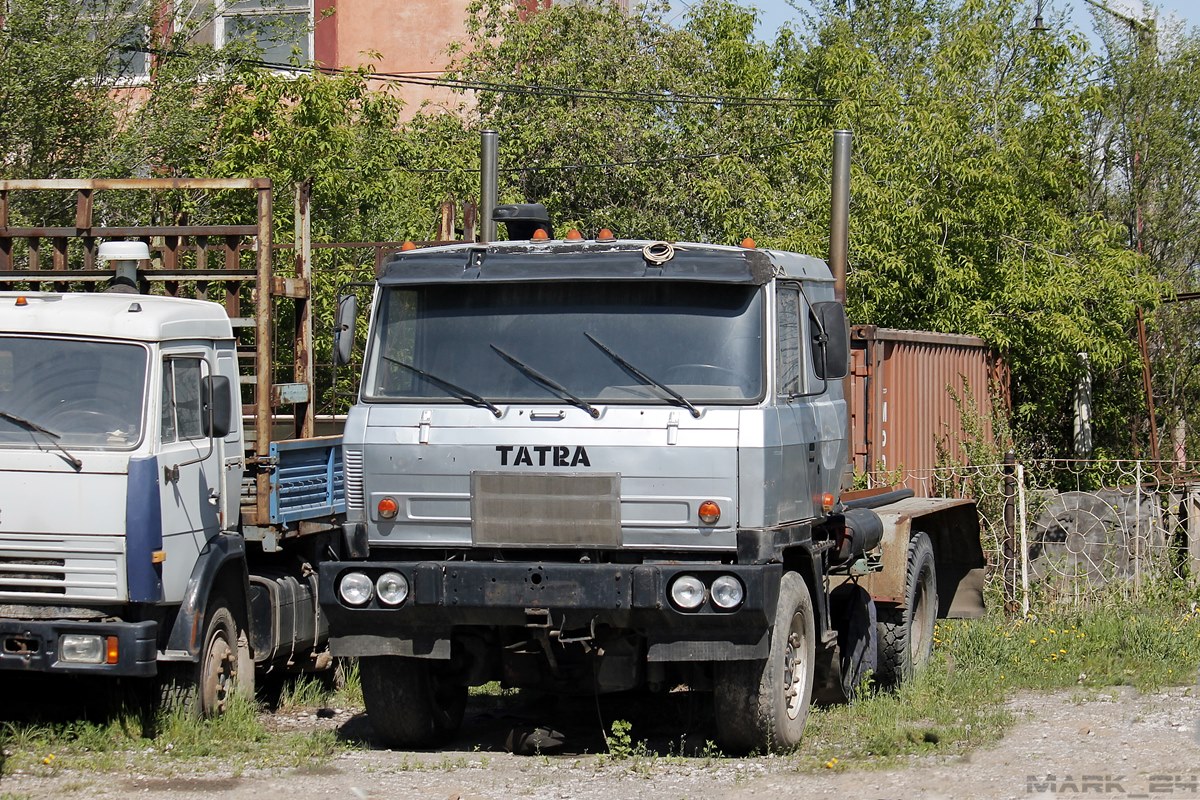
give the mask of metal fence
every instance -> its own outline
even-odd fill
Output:
[[[979,506],[982,534],[989,564],[988,600],[1002,604],[1009,613],[1026,613],[1058,605],[1084,606],[1119,598],[1144,598],[1160,590],[1166,581],[1200,579],[1200,465],[1132,460],[1043,460],[1018,462],[1014,459],[1006,463],[943,468],[901,473],[905,484],[924,494],[974,498]],[[895,483],[896,472],[886,477]]]

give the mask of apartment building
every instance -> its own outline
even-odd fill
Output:
[[[164,25],[196,30],[195,40],[220,47],[232,41],[253,40],[261,50],[263,61],[282,65],[312,61],[326,67],[343,68],[370,65],[374,72],[436,78],[449,67],[448,48],[452,42],[465,40],[469,0],[158,0],[175,6]],[[426,102],[440,103],[452,100],[452,93],[437,87],[408,84],[394,85],[411,110]],[[127,75],[134,78],[147,74],[150,64],[146,55],[134,53],[124,67]],[[529,13],[578,0],[517,0]],[[628,0],[617,0],[622,7],[628,7]]]

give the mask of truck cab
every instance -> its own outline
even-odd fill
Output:
[[[170,620],[158,611],[180,604],[202,552],[212,550],[222,531],[236,530],[244,456],[239,414],[232,413],[237,372],[231,323],[221,307],[207,302],[125,294],[4,293],[0,293],[0,484],[0,600],[13,618],[0,620],[0,667],[60,672],[147,676],[156,674],[156,659]],[[52,602],[61,618],[21,613]]]
[[[878,665],[876,625],[890,625],[857,579],[882,570],[883,519],[871,508],[848,508],[840,499],[847,461],[848,419],[842,384],[848,361],[848,324],[826,263],[810,256],[748,247],[604,239],[454,245],[402,252],[385,264],[376,286],[360,394],[347,419],[344,438],[347,496],[344,560],[322,564],[320,595],[335,655],[359,657],[368,713],[379,736],[401,746],[430,746],[458,730],[468,686],[499,679],[504,685],[580,693],[688,687],[715,694],[719,740],[727,750],[786,749],[799,741],[814,691],[833,684],[848,693]],[[910,541],[920,543],[916,594],[886,599],[904,636],[888,638],[893,657],[926,658],[937,603],[925,533],[908,536],[914,510],[907,507],[893,519],[893,562],[909,563]],[[957,518],[971,536],[971,507]]]

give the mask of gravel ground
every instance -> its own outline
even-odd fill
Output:
[[[510,730],[538,718],[537,709],[472,705],[463,735],[444,751],[413,753],[371,748],[369,719],[358,710],[326,709],[269,715],[266,724],[277,730],[331,729],[363,745],[309,768],[231,774],[219,762],[180,778],[115,774],[76,774],[64,771],[49,779],[16,774],[0,781],[0,797],[168,798],[172,799],[318,797],[486,800],[518,797],[599,800],[635,796],[640,800],[780,797],[949,798],[1123,797],[1200,798],[1200,691],[1189,687],[1142,695],[1125,687],[1099,692],[1022,693],[1009,702],[1019,718],[1005,739],[961,757],[919,757],[886,768],[840,763],[833,769],[799,772],[796,761],[780,757],[739,759],[658,757],[613,762],[591,755],[601,749],[595,707],[561,706],[547,716],[566,736],[568,755],[514,756],[505,751],[504,740]]]

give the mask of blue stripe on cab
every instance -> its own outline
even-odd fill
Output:
[[[131,459],[129,463],[126,505],[126,553],[128,593],[130,602],[160,602],[163,598],[161,566],[153,563],[153,553],[163,548],[162,523],[158,462],[156,456]]]

